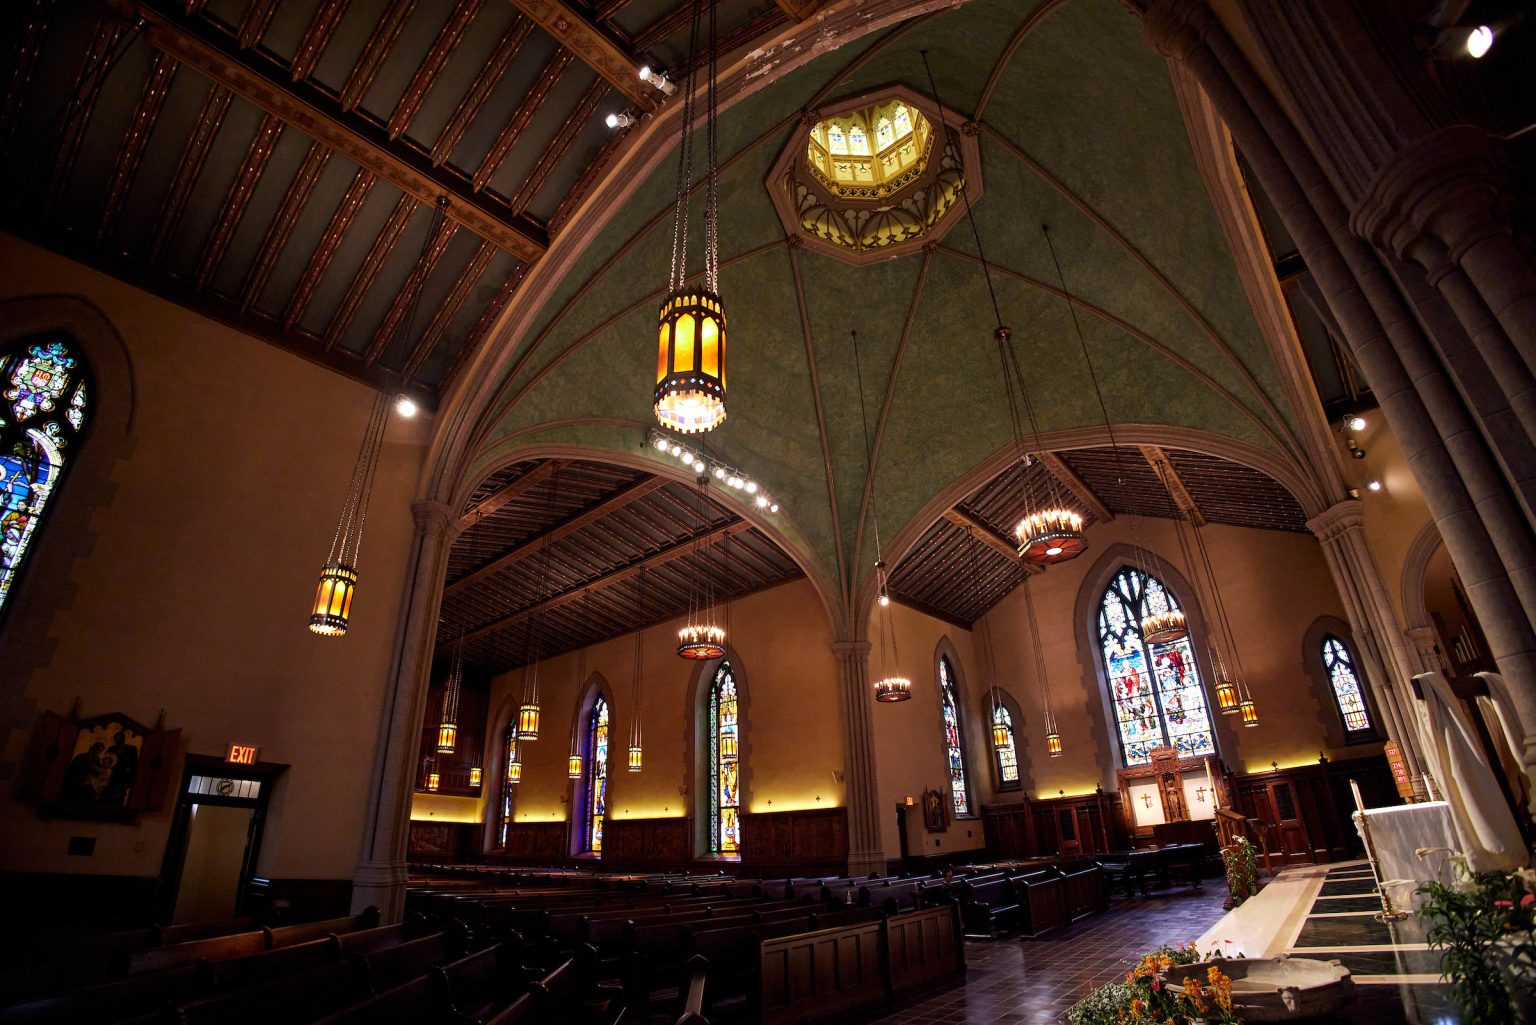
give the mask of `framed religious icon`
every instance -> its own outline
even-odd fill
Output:
[[[928,832],[941,832],[948,828],[948,811],[944,796],[936,789],[931,788],[924,792],[922,799],[924,824]]]
[[[181,730],[165,731],[162,720],[151,728],[120,712],[80,719],[75,708],[66,717],[46,711],[37,724],[18,788],[18,796],[36,805],[45,817],[132,822],[141,812],[162,807]]]

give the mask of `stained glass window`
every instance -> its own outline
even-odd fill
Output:
[[[740,807],[739,718],[737,687],[733,672],[728,662],[722,662],[716,671],[709,695],[710,802],[711,849],[716,855],[739,856],[741,847]]]
[[[882,117],[878,120],[876,127],[876,151],[882,151],[894,144],[896,136],[890,119]]]
[[[912,121],[907,108],[899,103],[894,112],[894,129],[897,137],[902,138],[912,133]]]
[[[994,752],[998,768],[999,780],[1002,785],[1017,784],[1019,780],[1016,745],[1011,713],[999,702],[994,709],[993,718],[994,729],[1000,727],[1007,732],[1007,741],[1003,747],[997,747],[994,740]]]
[[[585,814],[585,851],[599,855],[602,851],[604,819],[606,808],[610,721],[608,704],[600,694],[595,698],[588,720],[587,767]]]
[[[970,806],[959,719],[959,705],[953,671],[947,657],[940,656],[938,667],[946,755],[954,814],[959,817],[970,816]]]
[[[847,140],[842,128],[835,123],[828,126],[829,150],[835,154],[845,154],[849,152]]]
[[[848,134],[849,151],[856,155],[870,155],[870,150],[868,140],[864,130],[857,124],[850,127]]]
[[[512,765],[517,759],[516,735],[515,724],[509,724],[506,733],[499,826],[499,846],[506,847],[508,840],[508,835],[513,815],[513,798],[515,785],[512,781]]]
[[[1346,730],[1351,733],[1372,731],[1372,724],[1349,648],[1338,638],[1329,634],[1323,641],[1322,656],[1325,671],[1329,678]]]
[[[4,608],[51,497],[77,448],[89,416],[86,367],[79,351],[63,339],[17,341],[0,350],[0,488],[0,611]]]
[[[1152,748],[1171,744],[1182,758],[1215,753],[1212,728],[1194,654],[1187,637],[1165,644],[1145,644],[1139,622],[1149,614],[1180,608],[1176,598],[1157,579],[1128,566],[1117,574],[1103,594],[1098,619],[1098,630],[1126,766],[1148,763]]]

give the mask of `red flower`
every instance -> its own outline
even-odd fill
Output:
[[[1536,894],[1528,893],[1521,898],[1520,905],[1523,908],[1529,908],[1536,904]]]
[[[1496,900],[1494,905],[1498,908],[1510,909],[1514,906],[1512,902],[1508,900]]]

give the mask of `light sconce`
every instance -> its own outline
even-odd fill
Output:
[[[646,83],[661,91],[664,95],[671,96],[677,91],[677,85],[671,81],[664,70],[653,69],[646,64],[638,70],[638,75],[641,81]]]
[[[635,123],[635,119],[627,112],[609,113],[605,119],[606,126],[610,129],[626,129],[630,127]]]

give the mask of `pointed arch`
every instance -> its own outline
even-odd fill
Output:
[[[940,750],[951,811],[956,818],[975,818],[979,813],[972,768],[966,754],[967,734],[964,711],[968,707],[962,665],[957,651],[946,634],[937,643],[933,657],[933,666],[941,742]]]
[[[574,856],[601,857],[603,833],[607,815],[608,784],[613,746],[612,689],[602,674],[594,671],[583,684],[574,707],[571,727],[582,762],[579,778],[569,779],[569,851]]]
[[[727,643],[725,657],[696,664],[688,690],[688,705],[685,711],[688,778],[685,782],[691,797],[694,857],[740,860],[744,835],[742,819],[751,793],[750,691],[746,667],[738,652]],[[734,695],[734,760],[727,757],[720,691],[727,675]],[[727,817],[734,819],[735,844],[726,841]]]
[[[1124,570],[1140,573],[1145,557],[1133,546],[1119,542],[1103,551],[1082,581],[1074,611],[1086,692],[1099,702],[1105,726],[1102,736],[1109,739],[1104,754],[1116,752],[1118,756],[1100,764],[1136,765],[1145,762],[1145,749],[1170,739],[1183,755],[1206,748],[1197,734],[1208,733],[1211,754],[1234,746],[1224,717],[1213,712],[1206,682],[1214,679],[1214,668],[1208,660],[1207,626],[1193,585],[1167,556],[1152,548],[1152,573],[1165,593],[1172,596],[1186,616],[1189,632],[1187,642],[1152,647],[1150,664],[1144,645],[1139,662],[1123,634],[1117,636],[1118,650],[1111,647],[1101,634],[1101,619],[1106,617],[1105,599]],[[1132,713],[1144,717],[1146,708],[1133,709],[1127,701],[1118,701],[1112,689],[1112,680],[1125,687],[1129,669],[1134,669],[1151,705],[1152,727],[1128,735],[1122,725]],[[1163,691],[1173,678],[1179,681],[1167,696],[1178,700],[1165,703]],[[1171,736],[1168,731],[1170,712],[1180,718]]]
[[[1332,745],[1341,746],[1376,742],[1383,739],[1380,729],[1381,718],[1371,695],[1366,666],[1359,655],[1348,623],[1336,617],[1324,615],[1314,620],[1303,637],[1301,656],[1306,673],[1318,694],[1319,722]]]
[[[988,717],[986,746],[990,755],[994,792],[1001,793],[1023,790],[1026,773],[1026,751],[1023,741],[1026,719],[1018,702],[1007,689],[997,686],[995,707],[991,700],[989,691],[983,695],[985,712]],[[992,734],[996,727],[1002,725],[1008,732],[1008,744],[1002,748],[997,747]]]

